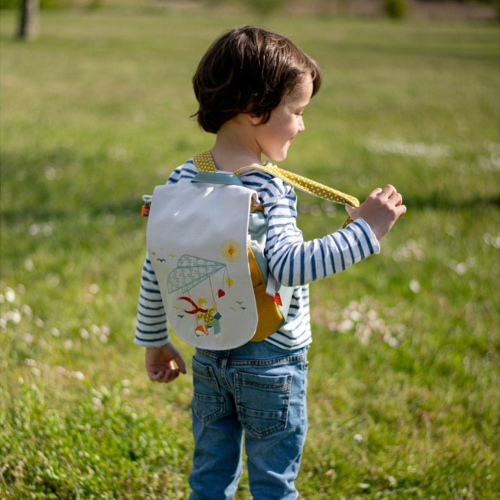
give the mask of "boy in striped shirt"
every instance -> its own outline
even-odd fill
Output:
[[[406,211],[401,196],[392,185],[375,189],[358,208],[346,207],[353,222],[346,227],[319,239],[304,241],[296,222],[296,196],[292,186],[268,173],[247,169],[240,177],[245,186],[256,191],[268,223],[265,253],[271,273],[279,283],[295,288],[285,324],[267,339],[224,351],[196,350],[193,360],[194,392],[192,406],[193,430],[195,444],[193,466],[189,479],[192,490],[190,500],[233,499],[242,470],[242,439],[245,435],[250,488],[254,499],[296,499],[298,495],[294,482],[298,472],[307,426],[306,396],[307,352],[311,339],[308,283],[335,274],[380,251],[379,240]],[[211,154],[218,170],[231,172],[254,163],[261,164],[263,155],[275,161],[284,161],[293,138],[304,129],[303,113],[313,95],[319,90],[321,79],[319,68],[313,60],[284,36],[255,27],[247,26],[226,32],[205,53],[193,78],[194,90],[199,104],[198,123],[206,131],[217,135]],[[142,275],[135,343],[146,348],[146,368],[152,382],[170,382],[186,371],[185,361],[169,339],[165,311],[151,261],[146,257]],[[173,184],[189,181],[198,173],[192,159],[173,172],[166,183]]]

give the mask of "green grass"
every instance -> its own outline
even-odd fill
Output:
[[[313,343],[310,350],[309,407],[310,428],[298,485],[305,499],[495,499],[498,493],[499,313],[499,232],[498,29],[497,25],[428,23],[283,16],[267,19],[266,26],[289,35],[319,61],[325,84],[306,112],[306,133],[297,139],[284,166],[362,198],[373,188],[391,182],[403,193],[409,212],[382,242],[382,254],[340,275],[312,285]],[[108,499],[187,499],[192,441],[190,431],[190,375],[166,386],[149,383],[143,368],[143,350],[132,344],[139,276],[145,249],[145,222],[138,216],[141,196],[166,179],[171,170],[193,154],[210,146],[212,140],[189,117],[196,109],[189,81],[205,48],[222,30],[258,19],[219,11],[130,8],[42,13],[42,37],[34,44],[13,41],[14,13],[1,13],[1,178],[0,385],[0,498]],[[301,194],[299,223],[308,239],[334,231],[344,219],[343,211]],[[237,499],[249,498],[248,481],[244,478]],[[188,359],[192,349],[179,344]]]

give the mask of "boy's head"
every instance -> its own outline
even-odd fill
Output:
[[[310,75],[313,82],[313,95],[318,91],[321,83],[321,75],[316,62],[284,36],[264,29],[252,26],[246,26],[229,31],[221,36],[207,51],[200,62],[193,78],[194,91],[200,107],[196,115],[200,126],[207,132],[217,133],[223,124],[241,113],[246,113],[261,117],[261,123],[266,123],[270,118],[272,111],[278,107],[283,100],[302,80],[305,75]]]

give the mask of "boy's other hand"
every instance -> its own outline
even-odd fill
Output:
[[[151,381],[168,383],[176,379],[180,373],[186,374],[186,365],[180,353],[172,343],[170,343],[158,348],[146,348],[145,360],[145,364],[147,372]]]
[[[398,219],[406,213],[406,206],[402,204],[402,197],[392,185],[389,184],[382,189],[378,188],[374,189],[363,203],[357,208],[345,205],[350,217],[354,220],[361,217],[369,224],[375,236],[379,239],[387,233]]]

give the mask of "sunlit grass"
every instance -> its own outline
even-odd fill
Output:
[[[320,62],[325,84],[306,112],[306,133],[297,138],[284,166],[362,198],[373,188],[391,182],[403,193],[410,212],[382,242],[382,254],[340,275],[312,285],[313,343],[310,350],[309,401],[309,434],[298,484],[304,499],[380,498],[489,500],[498,494],[499,230],[498,27],[478,24],[392,23],[381,20],[278,17],[264,23],[291,36]],[[7,498],[166,498],[187,498],[191,448],[189,375],[168,386],[151,384],[144,373],[143,351],[132,344],[138,284],[144,251],[145,223],[138,215],[142,196],[167,178],[170,171],[193,154],[210,146],[212,138],[203,134],[189,117],[196,109],[189,81],[201,54],[218,33],[230,27],[257,20],[218,12],[112,8],[93,12],[47,12],[42,15],[42,38],[28,46],[11,40],[15,17],[2,13],[1,35],[1,228],[2,274],[0,284],[0,493]],[[300,194],[299,223],[308,239],[336,230],[345,217],[344,210]],[[246,478],[238,498],[250,498]],[[187,359],[193,350],[179,343]]]

